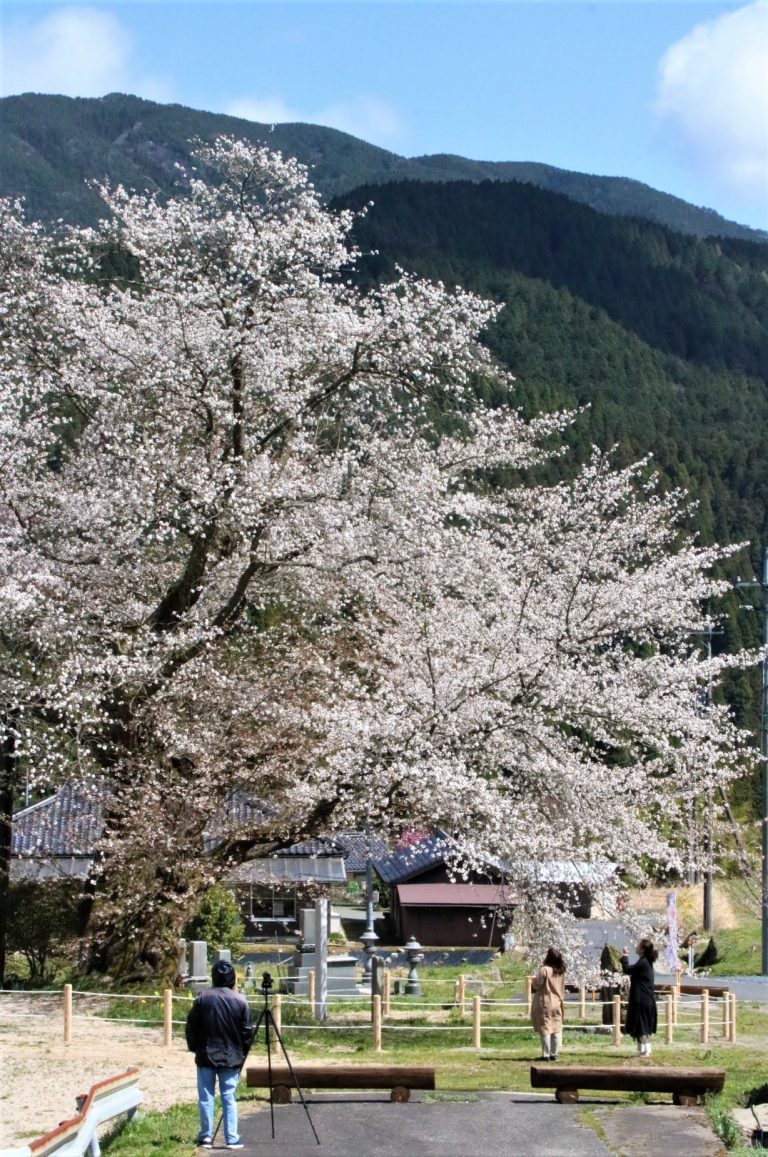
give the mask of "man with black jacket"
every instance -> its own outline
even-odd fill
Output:
[[[222,1105],[225,1144],[227,1149],[243,1149],[238,1136],[236,1093],[240,1071],[253,1041],[254,1031],[250,1009],[246,1000],[235,991],[236,975],[230,962],[222,960],[215,963],[212,970],[212,987],[198,994],[187,1017],[186,1038],[189,1050],[195,1053],[200,1121],[198,1145],[210,1148],[212,1144],[215,1086],[217,1077]]]

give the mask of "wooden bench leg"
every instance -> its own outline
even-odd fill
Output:
[[[683,1092],[673,1092],[673,1104],[683,1107],[693,1107],[697,1105],[699,1100],[697,1093]]]
[[[579,1092],[577,1088],[559,1087],[555,1091],[555,1099],[560,1103],[574,1103],[579,1101]]]
[[[290,1086],[282,1085],[274,1085],[272,1088],[272,1099],[274,1104],[288,1104],[292,1102],[292,1090]]]
[[[390,1099],[392,1102],[405,1103],[409,1101],[410,1097],[410,1090],[407,1086],[397,1085],[391,1089],[390,1095]]]

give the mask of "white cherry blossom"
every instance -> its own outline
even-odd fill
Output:
[[[702,691],[742,657],[704,661],[695,646],[705,603],[722,588],[708,576],[721,551],[700,549],[680,532],[683,496],[657,493],[648,464],[616,471],[599,452],[571,483],[494,488],[492,471],[535,467],[571,415],[524,420],[510,408],[485,410],[476,399],[478,378],[514,387],[477,338],[498,308],[468,293],[400,275],[395,283],[362,297],[350,283],[352,218],[326,212],[297,162],[224,138],[200,157],[219,181],[197,180],[171,200],[103,188],[109,218],[97,229],[46,233],[6,202],[0,214],[0,547],[4,726],[42,783],[67,776],[109,788],[104,841],[92,878],[88,965],[126,977],[174,966],[175,939],[201,888],[243,858],[296,838],[369,822],[392,834],[410,826],[441,827],[463,842],[469,859],[496,856],[508,863],[513,885],[552,915],[530,865],[553,859],[679,865],[690,793],[727,783],[745,763],[745,742],[720,706],[701,707]],[[99,275],[105,252],[126,255],[127,275],[112,284]],[[260,804],[247,815],[232,804],[247,798]]]

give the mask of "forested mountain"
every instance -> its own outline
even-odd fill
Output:
[[[768,464],[764,450],[764,432],[768,424],[768,247],[738,241],[689,238],[652,222],[605,216],[556,194],[513,182],[398,183],[360,188],[333,202],[340,207],[373,205],[355,228],[356,239],[364,251],[376,251],[362,260],[361,275],[372,280],[390,277],[395,262],[424,276],[471,287],[506,304],[487,340],[518,378],[517,402],[528,413],[559,406],[591,405],[570,434],[579,458],[592,446],[616,444],[621,458],[628,461],[652,452],[669,483],[689,486],[700,504],[695,523],[705,539],[732,542],[749,537],[759,543],[768,540]]]
[[[178,179],[177,163],[188,164],[192,138],[210,139],[221,132],[255,141],[268,139],[270,144],[312,166],[315,183],[326,196],[336,195],[363,183],[403,179],[441,181],[489,179],[524,182],[565,194],[604,213],[644,217],[697,236],[716,235],[768,240],[767,236],[634,180],[577,173],[534,162],[486,162],[445,155],[404,158],[339,131],[309,124],[260,125],[243,119],[197,111],[177,105],[163,105],[119,93],[96,99],[29,94],[0,100],[0,195],[26,195],[31,212],[38,217],[61,217],[77,223],[91,223],[101,213],[98,197],[85,185],[86,180],[106,176],[129,187],[169,189]]]

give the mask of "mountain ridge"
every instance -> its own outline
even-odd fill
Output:
[[[98,98],[78,98],[29,93],[0,99],[0,196],[26,195],[30,215],[46,219],[61,217],[78,224],[92,223],[103,211],[97,195],[85,185],[86,179],[106,177],[131,187],[170,190],[178,176],[177,166],[190,164],[190,140],[226,133],[264,142],[309,164],[318,190],[329,199],[362,184],[382,184],[393,180],[430,181],[479,180],[517,181],[558,192],[608,215],[644,217],[693,236],[723,236],[768,243],[768,233],[727,220],[713,210],[693,205],[632,178],[581,173],[539,162],[474,160],[449,153],[406,158],[336,129],[299,122],[270,126],[222,114],[210,113],[178,104],[162,104],[119,92]]]

